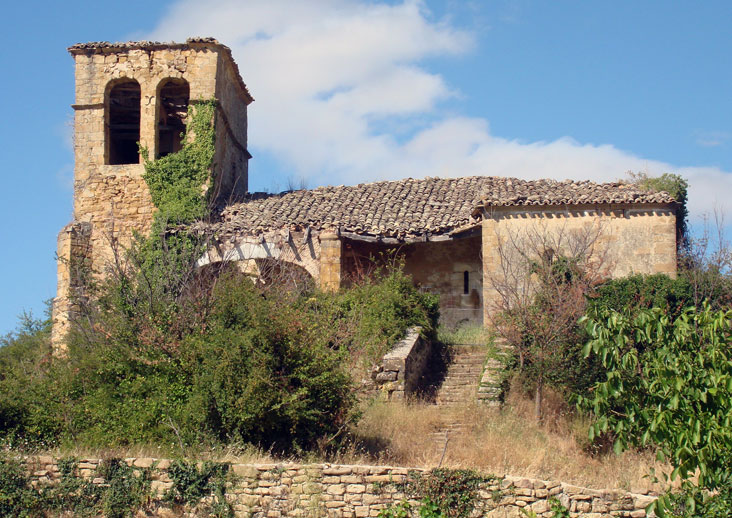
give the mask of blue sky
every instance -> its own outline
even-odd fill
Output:
[[[210,35],[231,46],[244,79],[256,99],[250,110],[250,190],[284,190],[289,178],[304,178],[310,186],[399,178],[407,176],[484,174],[605,180],[621,179],[627,169],[682,173],[692,184],[690,208],[696,221],[715,206],[728,205],[732,186],[732,2],[650,2],[406,1],[318,0],[295,2],[281,0],[144,2],[133,0],[120,4],[95,1],[10,3],[4,10],[0,59],[5,116],[2,126],[2,194],[0,235],[5,246],[0,272],[0,334],[13,329],[22,310],[43,313],[43,301],[55,295],[55,235],[71,218],[73,167],[70,141],[73,97],[73,63],[65,48],[80,41],[148,39],[179,40],[192,35]]]

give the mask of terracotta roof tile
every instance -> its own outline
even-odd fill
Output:
[[[354,186],[325,187],[274,194],[254,193],[241,202],[226,207],[211,229],[226,234],[258,234],[284,228],[296,230],[310,227],[316,230],[339,227],[342,231],[361,234],[399,237],[420,235],[425,233],[442,234],[476,223],[480,218],[480,207],[536,206],[628,203],[639,204],[668,204],[676,202],[668,193],[645,191],[632,184],[617,182],[600,184],[587,181],[525,180],[513,178],[473,176],[475,177],[410,179],[362,184]]]

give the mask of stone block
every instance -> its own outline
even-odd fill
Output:
[[[254,467],[242,464],[232,464],[231,467],[232,472],[237,476],[247,479],[253,479],[258,477],[259,471]],[[307,479],[304,476],[303,479]]]
[[[549,511],[549,506],[546,500],[540,500],[538,501],[537,501],[531,505],[531,510],[538,514],[541,514]]]
[[[327,494],[336,495],[341,495],[345,493],[346,491],[346,487],[342,484],[332,484],[334,485],[330,485],[326,488],[326,492]]]

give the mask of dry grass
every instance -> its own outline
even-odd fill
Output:
[[[429,468],[438,466],[444,452],[443,467],[475,469],[500,476],[509,475],[552,480],[601,489],[646,490],[662,491],[660,486],[651,482],[646,476],[653,467],[657,471],[667,470],[668,466],[657,463],[652,452],[629,451],[617,457],[614,453],[589,454],[586,450],[587,424],[579,417],[568,412],[560,397],[550,392],[546,395],[546,420],[542,426],[533,420],[533,402],[514,391],[501,410],[476,405],[448,409],[421,402],[404,403],[379,401],[369,404],[349,440],[336,451],[314,452],[295,457],[277,457],[250,445],[180,450],[172,445],[168,448],[144,446],[100,450],[76,448],[57,449],[45,453],[59,457],[96,458],[124,458],[133,457],[178,458],[182,457],[233,463],[320,462],[351,464],[374,464]],[[463,424],[461,431],[449,432],[445,443],[444,426],[449,422]]]
[[[464,344],[485,345],[491,343],[493,339],[493,334],[482,325],[465,325],[454,328],[441,325],[437,331],[437,340],[442,343],[449,345],[456,344]]]
[[[382,449],[369,457],[363,449],[359,455],[355,448],[341,461],[374,462],[419,467],[437,467],[444,450],[443,467],[476,469],[498,475],[509,475],[560,481],[598,489],[649,490],[661,490],[660,486],[652,483],[646,476],[652,467],[658,471],[668,467],[656,462],[652,452],[626,452],[620,456],[610,453],[590,455],[582,448],[586,443],[586,423],[576,417],[554,413],[542,427],[533,421],[532,402],[514,396],[502,410],[473,406],[468,406],[447,411],[436,406],[422,403],[375,403],[365,413],[356,430],[366,445],[382,445]],[[465,426],[463,431],[448,433],[446,450],[444,435],[430,435],[441,428],[444,421],[462,422]]]
[[[207,461],[225,462],[251,464],[282,462],[283,458],[276,458],[267,452],[254,446],[248,445],[229,445],[210,448],[188,448],[181,450],[173,445],[169,447],[139,445],[120,447],[109,447],[105,449],[81,447],[61,447],[56,449],[39,452],[59,458],[72,457],[80,459],[87,458],[99,458],[103,459],[120,458],[186,458]]]

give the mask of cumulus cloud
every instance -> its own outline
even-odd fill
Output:
[[[527,178],[588,179],[598,181],[616,180],[629,170],[658,174],[674,170],[691,182],[690,209],[694,217],[726,203],[725,193],[732,192],[732,175],[715,167],[681,167],[655,160],[648,160],[608,145],[583,144],[568,137],[549,142],[522,142],[493,135],[486,119],[442,113],[439,102],[458,94],[443,78],[424,63],[429,58],[467,53],[475,46],[472,34],[444,20],[435,19],[420,0],[390,3],[361,0],[311,0],[303,3],[286,0],[212,0],[205,2],[182,0],[174,5],[149,37],[160,40],[182,40],[192,35],[213,36],[230,46],[256,102],[250,106],[250,143],[257,156],[269,155],[287,166],[295,176],[304,176],[318,183],[355,183],[373,180],[431,176],[497,175]]]

